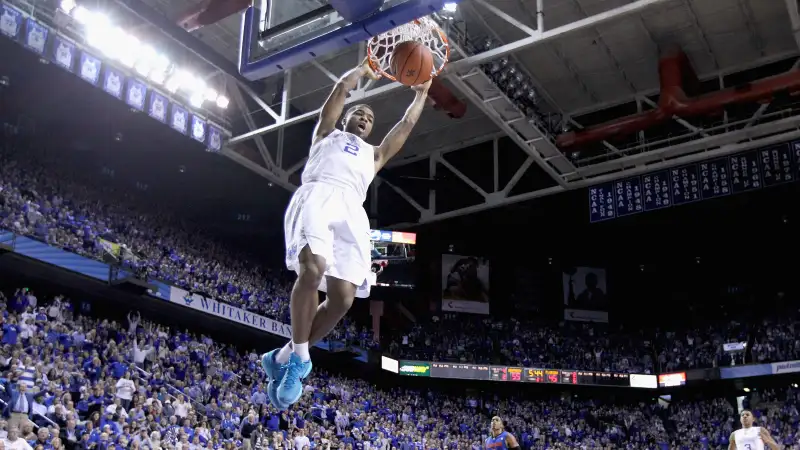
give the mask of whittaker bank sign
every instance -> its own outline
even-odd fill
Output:
[[[179,288],[171,287],[169,301],[173,303],[218,317],[265,332],[287,338],[291,338],[291,326],[266,317],[246,311],[240,308],[228,305],[215,300],[203,297],[198,294],[192,294]]]

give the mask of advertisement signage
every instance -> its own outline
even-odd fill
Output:
[[[664,374],[658,376],[658,383],[659,387],[665,387],[682,386],[686,384],[686,375],[685,371],[680,373]]]
[[[429,377],[430,375],[431,366],[429,362],[415,361],[399,361],[399,374],[404,375],[410,376]]]

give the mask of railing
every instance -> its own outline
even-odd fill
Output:
[[[178,400],[177,396],[170,393],[169,390],[188,399],[193,406],[205,416],[207,410],[206,406],[190,397],[190,396],[171,384],[165,382],[165,386],[167,387],[168,391],[167,395],[174,401]],[[150,380],[152,373],[148,372],[144,369],[138,366],[135,366],[138,372],[145,375],[146,379]]]
[[[49,418],[44,415],[37,413],[32,413],[32,415],[43,419],[47,422],[52,426],[57,426],[57,424]],[[8,403],[1,399],[0,400],[0,404],[2,407],[4,409],[8,407]],[[30,421],[33,427],[38,430],[39,429],[39,425],[37,424],[32,420]]]
[[[615,146],[619,153],[609,153],[577,159],[574,161],[577,166],[582,167],[608,161],[622,157],[656,150],[700,139],[710,135],[716,135],[786,118],[800,115],[800,102],[786,104],[781,110],[732,121],[728,120],[717,121],[703,128],[698,127],[693,130],[686,129],[687,132],[655,139],[646,139],[632,143],[627,146]]]

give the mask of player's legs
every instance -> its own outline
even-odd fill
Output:
[[[369,240],[369,222],[361,203],[347,202],[347,221],[335,225],[335,237],[333,249],[333,263],[328,266],[325,279],[327,299],[319,308],[313,322],[310,339],[312,344],[318,342],[328,335],[349,310],[352,305],[357,292],[357,287],[364,284],[371,269],[371,251],[372,247]]]
[[[356,290],[356,286],[351,282],[330,276],[326,277],[327,291],[327,298],[318,308],[311,327],[309,342],[313,345],[321,340],[330,333],[346,314],[352,305],[355,297]]]
[[[284,222],[287,253],[286,260],[288,269],[296,271],[298,277],[291,292],[290,307],[292,338],[284,347],[264,354],[261,361],[262,367],[270,381],[268,388],[268,394],[273,405],[281,409],[296,401],[294,397],[278,398],[277,386],[293,366],[301,366],[298,378],[305,378],[311,370],[309,347],[309,338],[312,324],[319,303],[318,292],[319,285],[323,278],[328,260],[333,259],[333,232],[328,224],[336,218],[337,202],[330,189],[317,186],[303,186],[294,195],[287,210]]]

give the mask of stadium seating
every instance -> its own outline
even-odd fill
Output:
[[[89,176],[65,172],[60,162],[31,150],[20,154],[5,150],[0,156],[0,227],[88,257],[102,259],[104,249],[102,240],[119,243],[131,250],[124,264],[146,272],[148,276],[287,323],[290,280],[282,271],[269,271],[242,255],[234,254],[201,233],[192,234],[176,220],[171,220],[168,214],[151,214],[131,196],[98,183]],[[670,330],[638,330],[616,329],[595,325],[562,324],[557,326],[529,321],[518,321],[505,324],[446,315],[440,322],[420,325],[393,336],[384,336],[383,348],[394,356],[410,359],[508,363],[522,365],[541,363],[555,368],[588,369],[627,372],[652,373],[729,365],[734,362],[765,362],[800,359],[800,346],[794,342],[792,325],[780,324],[776,327],[732,321],[724,325]],[[351,320],[335,330],[334,337],[368,343],[366,337]],[[727,342],[748,342],[753,337],[752,354],[729,355],[722,351],[721,344]],[[402,344],[402,335],[407,338],[407,344]]]
[[[0,437],[6,439],[6,449],[22,438],[35,448],[39,439],[43,448],[164,448],[196,449],[241,448],[249,437],[254,448],[301,448],[306,437],[311,448],[426,448],[481,448],[491,415],[502,414],[524,448],[621,448],[630,449],[727,448],[727,438],[737,423],[734,407],[728,400],[717,399],[694,402],[677,402],[666,409],[656,403],[609,402],[560,396],[538,401],[492,396],[471,399],[432,391],[416,392],[402,388],[382,391],[366,381],[314,372],[304,399],[287,412],[278,412],[268,402],[256,352],[243,353],[203,336],[195,336],[144,320],[132,312],[126,324],[76,315],[66,299],[36,299],[37,309],[30,308],[30,294],[18,289],[12,296],[0,298],[3,312],[1,373],[3,390],[0,396],[8,421],[0,425]],[[799,390],[765,391],[755,415],[786,444],[797,443]],[[19,393],[24,388],[29,407],[21,409]],[[21,421],[17,411],[26,411],[32,422]]]

